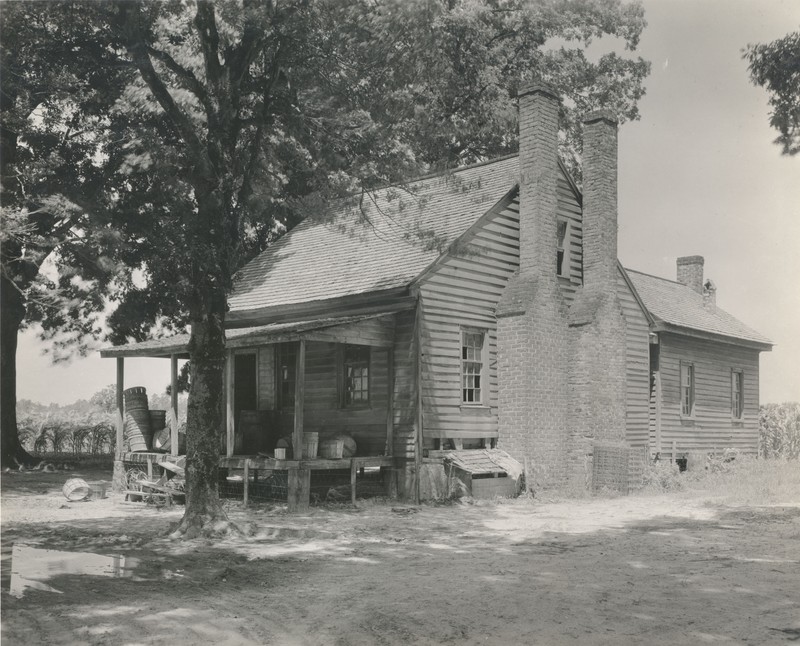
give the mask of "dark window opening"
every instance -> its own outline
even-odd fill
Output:
[[[294,408],[295,398],[297,355],[298,348],[296,343],[285,343],[277,345],[277,360],[276,364],[277,370],[276,380],[277,390],[277,401],[278,409],[290,409]]]
[[[370,346],[346,345],[344,349],[343,364],[344,388],[344,407],[368,406],[369,400]]]

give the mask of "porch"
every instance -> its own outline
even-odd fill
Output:
[[[228,353],[225,370],[225,420],[220,432],[220,469],[241,475],[245,505],[252,484],[278,473],[288,483],[287,501],[291,511],[308,508],[312,473],[342,471],[350,473],[350,497],[355,500],[357,476],[367,469],[380,469],[387,495],[397,496],[397,472],[403,470],[409,455],[405,451],[395,454],[396,419],[402,424],[404,414],[395,407],[396,398],[411,402],[413,371],[403,370],[399,377],[395,368],[395,352],[411,353],[407,340],[398,343],[395,332],[395,313],[379,313],[227,330]],[[177,360],[187,357],[188,334],[101,350],[101,356],[117,359],[117,463],[144,463],[151,471],[160,462],[175,457],[177,445]],[[170,412],[171,454],[126,451],[124,445],[124,361],[127,356],[170,359],[172,403]],[[345,434],[355,440],[354,454],[331,458],[303,455],[304,433],[317,432],[320,443]],[[286,459],[275,459],[275,448],[287,447]]]

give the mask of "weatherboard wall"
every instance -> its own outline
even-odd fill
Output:
[[[650,381],[649,368],[649,323],[642,309],[624,278],[621,270],[618,269],[617,278],[618,296],[626,322],[626,440],[632,446],[647,446],[649,436],[649,412],[650,400],[649,385]]]
[[[659,371],[661,388],[661,446],[655,446],[655,437],[651,441],[651,450],[658,451],[663,455],[672,455],[674,445],[678,457],[690,451],[718,452],[728,448],[735,448],[748,453],[756,453],[758,446],[759,385],[759,352],[755,350],[735,345],[668,333],[660,333]],[[695,395],[694,416],[681,416],[680,375],[681,360],[694,364]],[[731,413],[731,373],[734,369],[744,372],[744,413],[742,420],[735,420]]]
[[[460,439],[466,447],[477,445],[481,439],[498,437],[498,396],[496,307],[511,276],[519,267],[519,201],[516,197],[502,208],[492,209],[461,241],[457,249],[447,254],[420,282],[421,316],[420,336],[422,345],[421,370],[425,448],[434,448],[437,440]],[[582,242],[581,208],[573,189],[560,168],[558,183],[558,218],[568,222],[564,271],[558,282],[568,303],[582,280],[581,246]],[[480,405],[463,404],[462,400],[461,377],[461,335],[464,329],[484,331],[487,345],[484,394]],[[556,249],[553,249],[553,269],[556,269]]]

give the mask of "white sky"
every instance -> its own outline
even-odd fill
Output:
[[[751,84],[740,50],[747,44],[771,41],[800,28],[800,0],[643,0],[648,23],[637,53],[652,63],[651,76],[646,80],[647,94],[640,103],[641,120],[623,125],[620,131],[619,172],[619,254],[624,266],[674,280],[676,256],[704,255],[705,275],[716,283],[718,305],[777,343],[772,352],[761,354],[761,403],[800,400],[800,258],[800,159],[781,156],[768,123],[767,93]],[[115,379],[115,361],[94,356],[53,367],[31,331],[21,334],[18,355],[18,397],[62,404],[88,397]],[[153,394],[162,392],[169,379],[169,361],[153,359],[126,360],[126,385],[144,385]]]

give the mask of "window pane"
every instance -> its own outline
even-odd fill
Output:
[[[345,383],[344,402],[346,406],[355,403],[363,404],[369,402],[369,373],[370,351],[369,346],[362,346],[346,345],[344,349],[344,367]]]
[[[483,361],[482,352],[485,335],[481,332],[472,332],[462,331],[462,346],[461,350],[462,364],[462,403],[481,403],[480,385],[483,368]]]

